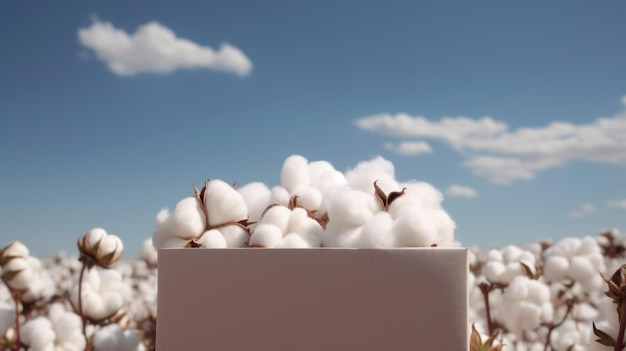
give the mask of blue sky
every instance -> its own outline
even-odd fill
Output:
[[[243,184],[258,180],[271,186],[279,184],[281,163],[291,154],[300,154],[312,161],[328,160],[341,172],[379,154],[394,163],[398,180],[416,179],[430,182],[445,194],[444,206],[457,223],[456,237],[464,246],[488,246],[531,243],[542,238],[593,235],[604,228],[626,229],[626,22],[624,1],[458,1],[177,1],[127,1],[46,3],[2,1],[0,8],[0,243],[21,240],[38,256],[64,251],[75,253],[75,239],[93,227],[102,227],[124,239],[127,257],[135,257],[140,243],[152,235],[156,212],[193,193],[192,184],[201,184],[207,177]]]

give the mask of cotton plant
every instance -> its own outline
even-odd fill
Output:
[[[412,181],[400,183],[395,178],[393,163],[379,157],[369,161],[362,162],[346,173],[347,184],[336,189],[328,204],[328,213],[329,221],[323,237],[324,246],[335,246],[367,248],[460,246],[453,238],[455,223],[441,206],[443,198],[440,192],[431,185],[424,182]]]
[[[47,317],[40,316],[25,323],[22,329],[22,342],[29,347],[30,351],[80,351],[85,350],[86,345],[85,340],[81,332],[81,318],[73,312],[67,311],[60,303],[56,303],[51,306]]]
[[[300,155],[291,155],[284,162],[281,171],[281,184],[272,188],[270,202],[276,204],[287,206],[294,196],[299,199],[299,205],[303,208],[307,209],[313,216],[323,223],[326,219],[327,213],[327,200],[334,192],[337,187],[345,184],[346,180],[343,174],[335,169],[328,161],[320,161],[310,162],[304,157]]]
[[[543,277],[551,282],[572,283],[580,284],[582,293],[591,293],[598,290],[602,285],[602,280],[598,273],[606,269],[603,255],[600,247],[594,238],[588,236],[581,238],[564,238],[554,245],[548,248],[544,252],[544,260]]]
[[[525,250],[513,245],[509,245],[502,249],[492,249],[488,251],[485,263],[482,272],[486,279],[493,283],[508,284],[517,276],[531,274],[529,275],[536,275],[535,256],[532,252]]]
[[[255,227],[250,238],[249,247],[276,248],[309,248],[322,246],[321,235],[324,230],[320,221],[315,219],[310,211],[297,205],[298,197],[295,195],[287,206],[280,205],[270,206],[263,215]]]
[[[148,267],[152,268],[156,268],[158,260],[158,252],[154,246],[151,237],[142,242],[142,244],[139,250],[139,257],[145,262]]]
[[[80,315],[82,324],[82,335],[89,350],[92,342],[87,334],[88,322],[98,323],[110,318],[121,309],[124,298],[124,291],[128,288],[121,284],[122,279],[121,272],[114,270],[110,270],[122,256],[124,248],[123,242],[117,235],[108,233],[102,228],[97,227],[90,230],[76,242],[80,254],[79,260],[82,264],[79,274],[71,289],[69,299],[74,310]]]
[[[250,235],[248,225],[249,216],[247,205],[242,195],[230,185],[221,180],[207,180],[201,191],[195,187],[195,196],[185,198],[178,202],[175,208],[171,213],[168,209],[161,210],[156,217],[156,230],[153,235],[152,239],[155,248],[192,247],[222,248],[231,247],[243,247],[247,245]]]
[[[109,324],[96,332],[93,338],[93,351],[144,351],[145,349],[140,336],[135,330],[123,330],[119,324]]]

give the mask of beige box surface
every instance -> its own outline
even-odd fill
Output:
[[[460,351],[469,349],[467,264],[467,249],[455,248],[403,248],[384,250],[323,248],[319,249],[245,249],[159,249],[158,291],[157,350],[200,350],[223,351],[231,350],[280,351],[410,351],[429,350]]]

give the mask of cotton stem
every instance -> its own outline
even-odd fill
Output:
[[[479,286],[481,292],[483,296],[485,307],[486,315],[486,319],[488,330],[488,335],[490,336],[494,334],[490,310],[489,297],[489,293],[491,290],[489,286],[485,283],[481,283]]]
[[[82,323],[82,332],[85,339],[86,346],[85,351],[91,351],[91,345],[87,336],[86,328],[87,322],[85,315],[83,311],[82,300],[82,286],[84,273],[87,267],[87,264],[83,262],[83,264],[79,275],[78,300],[78,307],[79,313],[81,317]]]
[[[614,351],[621,351],[623,350],[624,338],[624,334],[626,326],[626,303],[622,302],[621,304],[619,316],[619,331],[616,342],[615,346]]]
[[[14,346],[15,350],[19,350],[21,347],[20,329],[19,316],[19,302],[21,298],[21,293],[12,290],[12,296],[14,301],[15,311],[15,324],[16,342]]]

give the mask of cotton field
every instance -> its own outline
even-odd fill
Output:
[[[165,208],[155,214],[154,234],[146,239],[138,253],[125,253],[122,237],[100,228],[89,229],[79,237],[74,252],[44,259],[31,256],[27,247],[18,241],[6,243],[0,254],[2,281],[0,288],[0,350],[155,350],[157,316],[157,249],[177,247],[191,249],[245,247],[308,249],[322,247],[379,248],[408,247],[461,247],[454,235],[455,223],[442,206],[443,197],[437,189],[425,182],[396,180],[392,163],[380,157],[359,164],[345,172],[339,172],[327,161],[310,162],[302,156],[294,155],[286,159],[280,174],[280,185],[271,188],[260,182],[240,186],[221,180],[207,180],[202,188],[191,187],[190,196],[182,199],[171,209]],[[541,242],[483,250],[470,248],[468,269],[470,340],[470,350],[622,350],[625,324],[626,268],[626,237],[615,228],[581,238],[567,238],[554,242]]]

